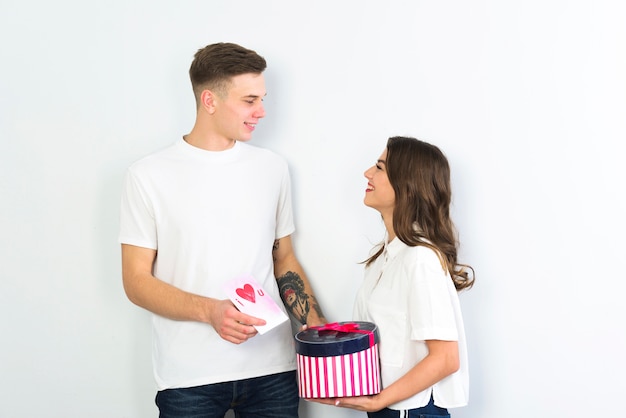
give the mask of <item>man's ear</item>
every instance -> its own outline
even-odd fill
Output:
[[[217,97],[212,91],[208,90],[203,90],[201,93],[201,105],[206,109],[209,114],[213,114],[215,111]]]

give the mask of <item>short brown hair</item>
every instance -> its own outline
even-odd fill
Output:
[[[201,92],[206,89],[210,89],[216,92],[216,94],[224,94],[231,77],[248,73],[261,74],[266,68],[266,60],[254,51],[233,43],[215,43],[198,50],[194,56],[194,60],[191,64],[189,71],[190,78],[194,94],[198,103]]]

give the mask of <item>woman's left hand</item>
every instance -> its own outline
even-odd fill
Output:
[[[310,398],[305,400],[340,407],[349,408],[367,412],[373,412],[378,411],[384,408],[384,405],[381,405],[377,395],[371,396],[348,397],[334,398]]]

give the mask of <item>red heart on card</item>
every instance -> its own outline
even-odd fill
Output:
[[[249,284],[245,284],[243,288],[238,288],[236,289],[236,293],[241,297],[253,303],[255,303],[255,295],[254,288]]]

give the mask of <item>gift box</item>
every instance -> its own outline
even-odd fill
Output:
[[[377,326],[373,323],[356,321],[333,323],[318,327],[311,327],[295,335],[299,391],[300,398],[321,398],[372,395],[380,392],[380,369],[378,349],[379,335]]]

